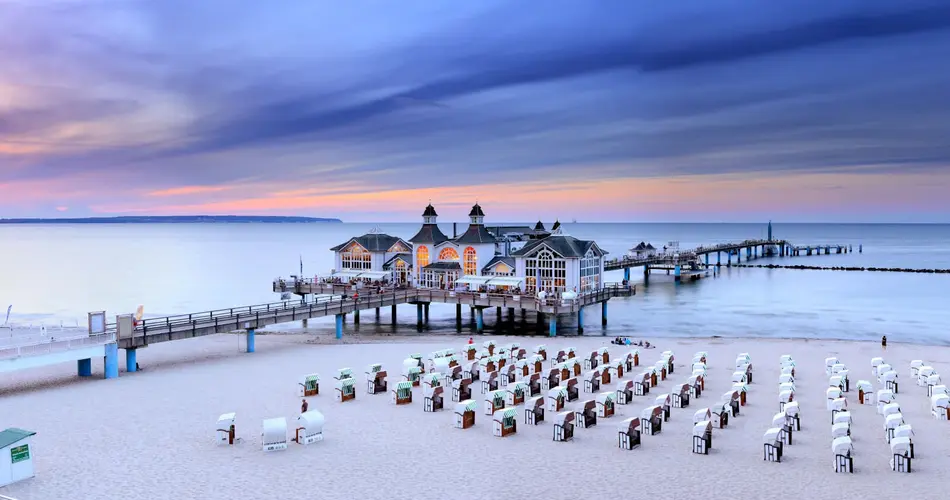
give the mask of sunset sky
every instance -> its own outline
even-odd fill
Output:
[[[763,221],[950,222],[950,4],[945,0],[674,0],[477,0],[276,0],[268,2],[221,0],[0,0],[0,217],[222,214],[335,216],[348,221],[417,221],[430,198],[445,220],[463,220],[476,198],[495,221],[569,220],[594,221]]]

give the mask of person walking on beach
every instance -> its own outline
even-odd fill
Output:
[[[884,350],[886,351],[887,344],[887,340],[886,335],[884,336],[882,336],[881,344],[882,346],[882,350]]]
[[[301,413],[306,413],[308,410],[308,403],[305,398],[304,400],[303,398],[301,408]]]
[[[471,336],[468,340],[468,344],[471,345],[474,343],[473,339]]]

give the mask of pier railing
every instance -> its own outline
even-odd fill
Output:
[[[86,335],[75,338],[59,339],[52,337],[47,341],[38,343],[34,343],[4,347],[0,347],[0,359],[4,359],[45,354],[111,343],[116,341],[116,337],[114,332],[106,332],[108,333],[97,335]]]

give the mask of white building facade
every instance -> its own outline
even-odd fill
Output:
[[[406,283],[411,274],[411,256],[412,246],[403,239],[374,230],[364,235],[352,238],[345,242],[332,248],[335,254],[335,266],[331,277],[343,280],[355,279],[388,281],[398,283]]]

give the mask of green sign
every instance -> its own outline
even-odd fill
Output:
[[[25,444],[20,446],[11,448],[11,459],[13,464],[31,459],[30,458],[29,444]]]

